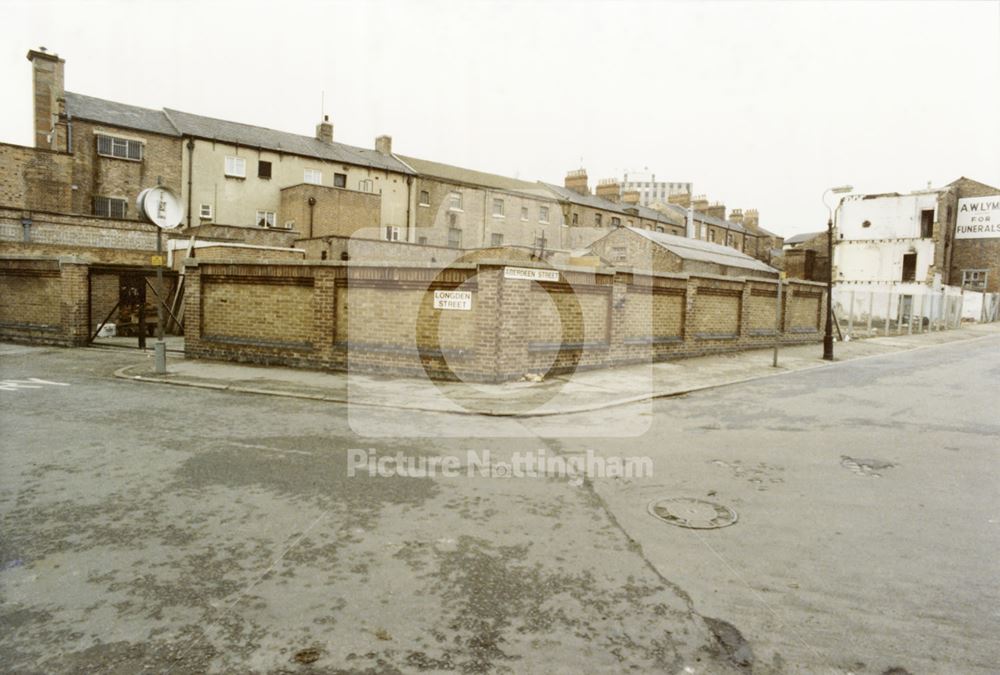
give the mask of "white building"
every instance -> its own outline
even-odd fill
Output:
[[[657,202],[667,202],[669,196],[686,193],[691,195],[692,189],[692,183],[686,182],[657,181],[655,174],[645,171],[627,171],[620,183],[622,196],[626,192],[638,192],[640,196],[639,203],[645,207]]]

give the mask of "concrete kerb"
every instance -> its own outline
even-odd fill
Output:
[[[972,337],[961,337],[945,342],[899,348],[898,344],[888,345],[896,349],[891,351],[811,364],[789,369],[779,369],[773,372],[760,373],[697,386],[685,386],[612,399],[584,405],[555,407],[533,412],[510,412],[495,409],[459,410],[400,403],[386,403],[367,401],[344,397],[285,390],[186,380],[135,374],[133,370],[143,367],[134,365],[122,367],[115,371],[114,376],[121,379],[139,382],[189,387],[248,394],[275,396],[385,409],[391,409],[454,415],[514,418],[529,418],[586,413],[652,400],[674,397],[799,372],[831,367],[851,362],[887,356],[996,338],[997,333]]]

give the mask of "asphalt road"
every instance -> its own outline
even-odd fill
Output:
[[[564,424],[593,429],[590,439],[496,438],[356,438],[343,405],[114,380],[114,369],[145,357],[134,352],[0,347],[0,668],[17,673],[106,672],[527,672],[984,673],[997,672],[1000,596],[997,390],[1000,338],[986,339],[840,364],[642,405],[565,418]],[[466,457],[466,451],[490,449],[497,461],[543,447],[552,457],[592,450],[602,456],[649,456],[653,476],[573,481],[556,477],[348,477],[348,450],[354,448],[419,457]],[[730,527],[702,531],[671,526],[648,514],[650,501],[680,496],[732,507],[740,518]],[[381,410],[386,425],[396,429],[440,423],[430,414]],[[642,438],[614,438],[614,429],[639,415],[652,415],[652,429]],[[489,431],[491,420],[461,417],[456,423]]]

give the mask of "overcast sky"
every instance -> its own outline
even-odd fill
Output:
[[[0,141],[30,144],[31,86],[27,49],[43,45],[66,59],[66,89],[152,108],[166,107],[311,135],[320,115],[321,91],[338,141],[372,148],[376,134],[391,134],[396,152],[493,172],[561,184],[567,170],[586,167],[592,181],[647,167],[661,180],[692,181],[696,191],[732,207],[760,209],[761,225],[784,235],[823,228],[827,214],[820,198],[826,187],[848,183],[863,192],[902,191],[942,185],[962,175],[1000,186],[1000,2],[705,3],[683,2],[261,2],[27,2],[0,0],[4,26],[0,75],[5,94],[0,111]]]

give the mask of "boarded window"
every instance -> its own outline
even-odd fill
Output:
[[[902,266],[902,282],[915,281],[916,277],[916,271],[917,253],[908,253],[903,255]]]
[[[934,210],[921,210],[921,238],[933,238],[934,214]]]

